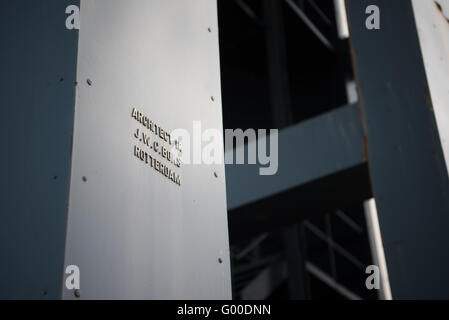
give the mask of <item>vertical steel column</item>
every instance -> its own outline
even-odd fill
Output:
[[[308,280],[307,276],[305,251],[300,241],[299,237],[303,231],[299,230],[299,226],[288,227],[283,233],[283,236],[286,258],[288,269],[288,284],[289,298],[293,300],[303,300],[309,298],[308,287]]]
[[[374,194],[376,199],[393,299],[419,298],[449,298],[449,182],[440,139],[429,91],[411,1],[407,0],[350,0],[346,2],[350,27],[354,67],[358,84],[363,121],[366,130],[367,154]],[[380,30],[368,30],[364,24],[368,16],[365,12],[368,5],[377,5],[380,10]]]
[[[292,123],[291,105],[287,66],[287,60],[285,44],[285,32],[283,22],[282,1],[274,0],[264,0],[264,14],[268,64],[268,69],[271,101],[272,121],[273,126],[280,129],[286,127]],[[298,228],[296,226],[285,229],[283,237],[285,253],[288,267],[289,297],[292,299],[306,299],[306,280],[305,262],[300,248]]]
[[[292,120],[290,102],[290,95],[287,66],[287,60],[285,46],[285,32],[283,22],[282,1],[274,0],[264,0],[264,9],[265,31],[267,51],[267,58],[271,103],[272,123],[274,127],[280,129],[291,124]]]
[[[78,30],[66,30],[66,8],[71,5],[80,6],[80,0],[44,1],[13,0],[0,2],[0,34],[3,44],[0,53],[0,103],[2,114],[0,121],[0,147],[2,151],[0,164],[0,299],[60,299],[64,272],[64,250],[71,162],[71,148],[74,118],[77,57],[78,45]]]

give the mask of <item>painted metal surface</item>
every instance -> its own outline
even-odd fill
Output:
[[[424,63],[429,90],[441,142],[446,161],[446,165],[448,168],[449,160],[449,84],[449,22],[445,15],[449,7],[449,0],[439,0],[440,8],[436,5],[437,1],[426,1],[412,0],[415,19]]]
[[[81,1],[81,22],[77,77],[79,82],[76,99],[72,175],[71,181],[65,265],[79,265],[81,276],[80,299],[117,298],[160,299],[231,299],[229,254],[224,169],[224,165],[183,165],[179,171],[182,179],[180,187],[134,156],[134,146],[137,142],[133,135],[139,125],[131,116],[133,106],[169,131],[179,128],[192,130],[192,120],[201,120],[203,128],[216,128],[222,132],[216,2],[207,0],[135,0],[131,1],[111,0]],[[63,295],[65,299],[75,298],[72,291],[64,290]]]
[[[17,0],[0,2],[0,35],[2,42],[0,53],[0,104],[2,113],[0,119],[0,144],[2,152],[0,162],[0,299],[57,299],[61,297],[61,283],[63,275],[64,247],[71,151],[75,90],[78,31],[68,31],[65,26],[65,10],[68,5],[77,5],[80,1],[56,0]]]
[[[392,1],[382,0],[350,0],[346,1],[353,53],[353,58],[367,138],[369,168],[377,207],[393,299],[449,298],[449,232],[449,183],[446,165],[432,102],[429,98],[429,89],[411,1],[403,0]],[[367,30],[365,26],[366,15],[365,10],[368,5],[376,5],[380,8],[381,30]]]
[[[445,18],[449,20],[449,1],[447,0],[434,0],[439,6],[443,15],[445,16]]]

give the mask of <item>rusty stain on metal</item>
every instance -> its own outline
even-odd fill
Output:
[[[443,10],[442,12],[441,7],[437,2],[436,5],[439,10],[439,20],[441,31],[443,34],[442,40],[446,49],[446,54],[449,58],[449,46],[446,37],[443,35],[446,35],[446,31],[447,27],[445,27],[444,23],[445,21],[449,23],[448,17],[445,16]]]
[[[363,138],[363,142],[364,150],[363,148],[364,156],[364,160],[367,161],[368,161],[368,139],[366,135],[364,135]]]
[[[427,106],[430,111],[430,112],[434,113],[434,110],[432,101],[429,89],[427,87],[424,94],[425,98],[425,99]]]
[[[439,2],[438,0],[434,0],[436,1],[434,2],[437,8],[440,13],[445,19],[449,24],[449,12],[447,12],[447,10],[445,10]],[[445,8],[447,9],[447,7]]]

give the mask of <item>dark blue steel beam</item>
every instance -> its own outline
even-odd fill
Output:
[[[2,43],[0,54],[0,95],[1,117],[0,130],[1,134],[0,181],[0,299],[59,299],[62,291],[65,238],[74,110],[78,33],[65,28],[66,6],[79,4],[79,0],[15,0],[0,2],[0,36]]]
[[[449,298],[449,181],[431,101],[412,8],[411,0],[348,0],[347,5],[355,71],[358,84],[367,137],[369,168],[374,195],[376,199],[393,298],[399,299],[420,298]],[[381,30],[366,30],[365,25],[365,8],[370,5],[377,5],[381,11]]]

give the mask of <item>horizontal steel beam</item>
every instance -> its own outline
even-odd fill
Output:
[[[282,130],[279,134],[279,161],[277,174],[270,176],[259,176],[259,165],[226,165],[227,198],[228,211],[285,191],[318,179],[361,164],[365,162],[362,128],[360,122],[358,105],[349,105],[313,119]],[[247,148],[246,144],[237,148]],[[250,144],[256,144],[258,141],[251,141]]]
[[[280,131],[279,135],[278,168],[277,174],[270,176],[259,176],[259,165],[226,165],[227,195],[231,235],[237,234],[237,230],[249,223],[252,227],[241,235],[253,235],[264,231],[267,227],[274,226],[279,227],[298,221],[301,215],[310,214],[315,210],[338,208],[340,204],[348,201],[369,199],[371,192],[366,165],[363,131],[361,125],[358,104],[346,106]],[[248,148],[248,143],[237,148]],[[249,147],[258,142],[250,141]],[[270,219],[274,214],[276,219]]]

